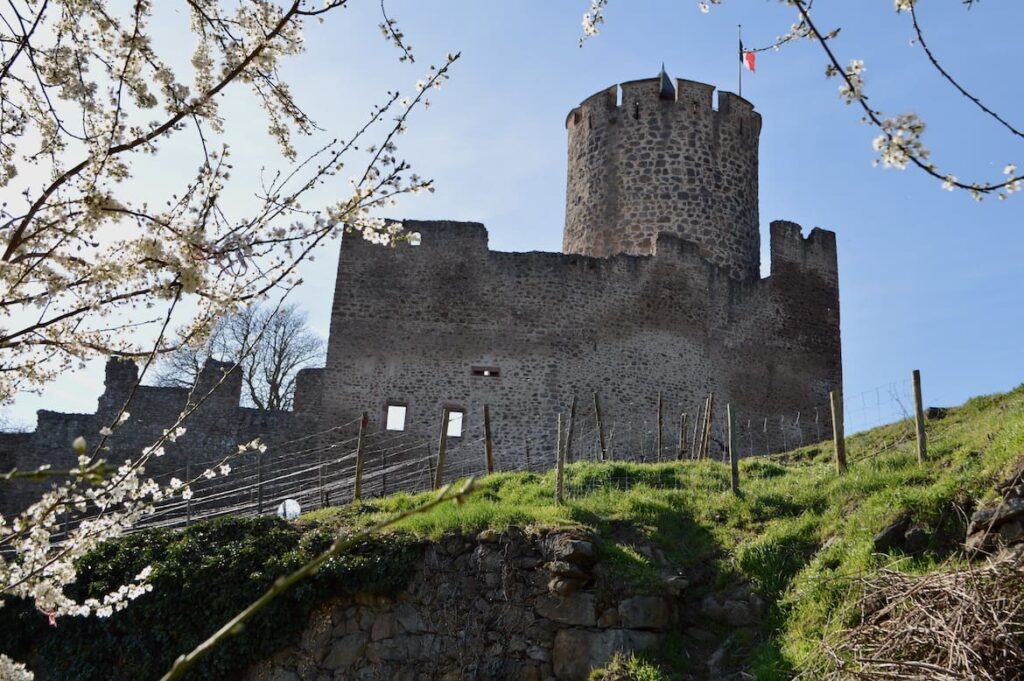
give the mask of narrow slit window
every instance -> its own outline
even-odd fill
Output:
[[[447,429],[447,437],[461,437],[463,432],[463,428],[464,412],[457,410],[450,410],[449,413]]]
[[[407,411],[407,406],[402,404],[388,404],[386,416],[386,430],[391,431],[404,431]]]
[[[496,367],[488,367],[474,366],[471,370],[472,375],[478,377],[484,377],[493,378],[500,377],[500,369]]]

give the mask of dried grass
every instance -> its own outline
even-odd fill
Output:
[[[976,679],[996,681],[1024,681],[1024,567],[1019,554],[1005,553],[981,566],[916,576],[885,570],[865,580],[864,596],[860,602],[861,623],[849,630],[830,652],[837,666],[829,679],[887,679],[945,681]]]

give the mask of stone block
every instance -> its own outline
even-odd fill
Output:
[[[606,664],[616,652],[628,653],[651,647],[659,641],[659,636],[651,632],[620,629],[611,629],[597,632],[578,629],[562,629],[556,635],[551,654],[554,674],[557,679],[568,681],[585,681],[592,669]]]
[[[618,614],[623,627],[631,629],[639,629],[661,631],[670,627],[672,620],[672,608],[664,598],[653,596],[638,596],[621,601],[618,606]]]
[[[321,663],[323,668],[333,671],[346,669],[363,656],[369,641],[369,636],[361,631],[336,640]]]
[[[566,597],[547,595],[540,597],[537,601],[535,608],[537,615],[554,621],[575,626],[595,626],[597,622],[595,600],[592,594],[579,592]]]

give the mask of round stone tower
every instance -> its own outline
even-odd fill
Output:
[[[619,254],[652,255],[659,233],[667,232],[696,243],[704,256],[738,279],[759,277],[758,146],[761,118],[749,102],[731,93],[719,92],[717,111],[712,106],[714,86],[680,79],[673,83],[663,70],[658,78],[627,82],[591,96],[570,112],[566,122],[569,152],[566,218],[563,242],[563,252],[603,257]]]

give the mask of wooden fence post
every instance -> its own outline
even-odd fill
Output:
[[[556,436],[557,440],[556,449],[556,484],[555,499],[557,504],[562,504],[564,495],[564,482],[563,478],[564,474],[565,454],[562,437],[562,416],[560,412],[558,418]]]
[[[915,412],[915,419],[918,459],[920,463],[924,463],[927,457],[926,438],[922,396],[920,371],[915,369],[912,374]]]
[[[763,429],[765,444],[765,454],[766,456],[770,454],[770,446],[768,430],[768,418],[765,416],[763,424]]]
[[[607,455],[607,451],[605,437],[603,428],[603,424],[598,392],[594,391],[594,406],[599,445],[600,451],[599,449],[600,460],[605,462]]]
[[[263,452],[257,451],[256,457],[257,467],[256,476],[257,480],[256,484],[257,490],[257,515],[262,515],[263,509],[263,484],[262,453]]]
[[[323,460],[323,456],[322,453],[318,455],[318,467],[317,471],[318,475],[318,491],[320,508],[325,507],[325,502]]]
[[[353,500],[357,501],[361,499],[362,489],[362,478],[365,464],[364,457],[365,439],[368,422],[368,417],[367,412],[363,411],[361,418],[357,444],[355,476]]]
[[[571,400],[569,418],[564,447],[564,457],[567,463],[571,461],[571,442],[574,432],[576,405],[576,396],[574,394]]]
[[[686,453],[686,442],[687,420],[688,416],[686,412],[683,412],[680,416],[680,422],[678,443],[677,460],[684,460]]]
[[[484,404],[484,434],[486,473],[489,475],[494,472],[493,447],[491,432],[491,427],[489,406]]]
[[[449,407],[443,408],[438,447],[437,460],[437,466],[435,472],[434,489],[436,490],[441,487],[443,480],[445,463],[447,440],[447,433],[450,414]]]
[[[832,390],[829,394],[833,428],[834,445],[837,473],[841,475],[845,473],[847,469],[843,417],[843,402],[841,393]]]
[[[711,392],[708,398],[708,406],[706,416],[705,428],[702,445],[701,458],[708,458],[709,455],[710,441],[713,429],[714,392]]]
[[[186,501],[186,527],[190,525],[192,513],[192,501],[190,496]],[[185,480],[187,485],[191,482],[190,463],[186,462]]]
[[[739,454],[736,448],[734,438],[734,416],[731,404],[726,404],[727,426],[727,439],[731,473],[731,488],[733,493],[739,495],[739,477],[738,462]]]
[[[655,457],[656,461],[660,463],[662,461],[663,453],[663,399],[662,392],[658,390],[657,409],[657,426],[656,449],[656,453]]]
[[[698,429],[702,427],[702,417],[703,409],[706,405],[706,399],[704,404],[698,404],[698,410],[695,416],[693,432],[691,441],[690,454],[690,459],[695,459],[699,456],[698,445]]]

